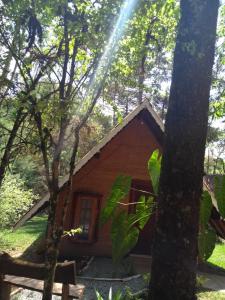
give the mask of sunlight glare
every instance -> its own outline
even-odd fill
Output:
[[[133,13],[138,0],[125,0],[121,8],[117,21],[108,41],[103,53],[98,63],[98,65],[93,76],[88,90],[86,95],[86,99],[93,99],[96,95],[104,80],[107,74],[109,68],[112,62],[119,47],[119,41],[123,38],[126,28],[127,23],[130,19]]]

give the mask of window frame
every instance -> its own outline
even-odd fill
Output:
[[[100,205],[101,195],[95,193],[85,192],[77,192],[75,193],[74,194],[74,201],[72,217],[71,224],[71,228],[79,228],[80,226],[81,215],[82,207],[82,200],[86,199],[90,199],[93,201],[91,209],[91,215],[89,223],[88,238],[87,240],[83,239],[79,239],[79,235],[75,235],[71,240],[75,243],[88,244],[96,242],[97,238],[97,233],[98,223],[100,211]]]

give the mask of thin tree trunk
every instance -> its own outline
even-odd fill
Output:
[[[55,206],[49,209],[49,213],[52,214],[49,218],[51,221],[53,228],[49,234],[46,256],[46,265],[47,271],[46,278],[44,284],[44,288],[42,300],[47,300],[51,299],[51,295],[53,287],[56,267],[59,251],[59,245],[61,238],[63,234],[63,227],[65,220],[68,205],[71,198],[73,194],[73,181],[72,179],[75,166],[75,161],[77,153],[79,142],[79,128],[75,133],[75,140],[72,153],[70,164],[70,170],[68,182],[68,191],[65,197],[64,203],[60,219],[60,224],[56,224],[55,215],[56,209],[57,199],[57,195],[54,196],[56,201],[51,201],[51,206],[54,202]]]
[[[18,109],[15,121],[14,122],[13,127],[11,131],[5,148],[0,164],[0,188],[5,175],[6,169],[9,164],[11,152],[16,136],[21,124],[25,118],[27,114],[23,114],[23,107],[22,107]]]
[[[72,197],[73,193],[73,180],[72,180],[75,167],[75,161],[79,144],[79,133],[80,131],[86,123],[93,110],[98,99],[101,93],[103,84],[105,77],[86,113],[79,124],[75,130],[75,139],[70,160],[70,169],[68,183],[68,192],[65,198],[63,206],[59,224],[58,225],[55,216],[57,204],[57,200],[59,195],[58,183],[56,187],[53,181],[52,188],[53,193],[49,201],[50,204],[48,221],[49,235],[47,242],[46,257],[45,261],[47,270],[46,278],[44,282],[44,287],[42,300],[51,300],[52,291],[54,280],[55,272],[59,250],[59,245],[61,238],[63,234],[63,227],[68,206],[69,202]],[[58,159],[53,167],[53,173],[57,173],[59,168],[58,167]],[[57,181],[56,175],[54,175],[53,179],[56,178]],[[65,134],[61,137],[64,139]],[[61,144],[60,139],[58,144]]]
[[[141,58],[139,70],[138,87],[138,100],[139,106],[143,101],[144,81],[145,79],[145,65],[147,58],[148,50],[147,48],[152,37],[151,32],[151,27],[155,21],[156,19],[154,18],[151,22],[148,29],[146,33],[145,40],[143,47],[143,53]]]
[[[149,299],[154,300],[190,300],[197,299],[195,295],[197,250],[197,240],[199,221],[199,209],[204,167],[204,158],[207,128],[209,97],[215,46],[216,28],[219,0],[181,0],[181,15],[174,58],[174,64],[168,111],[166,119],[165,132],[165,142],[159,188],[158,215],[153,251],[153,258]]]
[[[68,26],[67,3],[64,6],[64,60],[62,70],[62,77],[60,81],[59,87],[60,107],[61,112],[60,123],[60,128],[56,144],[54,149],[53,156],[51,171],[52,171],[52,176],[51,185],[49,186],[50,200],[49,198],[50,207],[49,205],[48,226],[48,235],[45,260],[47,271],[46,277],[44,281],[44,288],[43,293],[42,300],[52,300],[52,290],[53,286],[58,255],[58,251],[60,239],[62,234],[57,227],[56,220],[56,216],[55,216],[58,197],[59,195],[59,183],[60,163],[62,150],[64,145],[66,130],[69,123],[68,114],[68,105],[71,98],[71,95],[73,79],[70,75],[70,80],[69,84],[66,90],[66,78],[68,73],[73,76],[74,75],[75,61],[78,48],[77,49],[78,45],[75,43],[73,51],[71,68],[69,73],[69,61],[70,57],[69,52],[69,39]]]
[[[10,84],[7,81],[7,77],[10,72],[10,65],[12,61],[13,57],[13,55],[11,51],[9,49],[4,63],[4,64],[2,68],[2,73],[0,77],[0,89],[1,91],[2,87],[6,87]],[[15,31],[13,37],[12,44],[12,48],[15,49],[17,40],[20,32],[20,23],[18,20],[15,24]]]
[[[47,248],[45,262],[46,269],[47,271],[44,283],[44,288],[43,293],[42,300],[51,300],[52,298],[52,291],[54,282],[56,266],[57,262],[58,255],[59,241],[60,241],[55,230],[55,225],[54,227],[50,232],[50,236],[48,237],[47,244]],[[56,199],[57,201],[57,195],[56,197],[55,195]]]
[[[210,157],[209,150],[208,148],[207,155],[208,153],[207,158],[207,174],[209,174],[210,170]]]
[[[161,119],[164,120],[165,119],[166,109],[168,101],[168,97],[167,96],[163,98],[163,101],[161,113]]]
[[[138,87],[138,101],[139,105],[142,103],[143,99],[144,81],[145,77],[145,63],[147,56],[146,52],[142,57],[139,70]]]
[[[145,39],[143,46],[143,51],[140,63],[139,71],[138,86],[138,100],[139,106],[143,101],[144,84],[145,78],[145,66],[148,55],[148,47],[151,39],[157,42],[156,38],[152,35],[152,28],[154,24],[158,19],[157,17],[153,17],[153,18],[150,22],[149,27],[146,32]]]

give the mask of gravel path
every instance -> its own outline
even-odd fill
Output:
[[[138,276],[129,277],[132,279],[126,280],[127,276],[131,276],[130,272],[132,271],[131,264],[126,259],[119,268],[115,268],[112,262],[112,259],[108,258],[94,258],[88,269],[84,271],[84,273],[77,278],[78,283],[84,284],[86,287],[84,293],[83,300],[96,300],[95,291],[96,290],[102,295],[104,299],[107,299],[108,294],[111,286],[114,294],[118,290],[125,292],[128,287],[132,293],[134,293],[145,288],[147,283],[144,281],[142,276]],[[97,279],[85,279],[85,277],[92,277]],[[97,280],[100,278],[104,278],[109,279],[107,280]],[[119,281],[115,280],[115,278],[120,278],[123,280]],[[110,278],[113,280],[109,280]]]
[[[102,295],[104,299],[108,299],[108,294],[111,287],[114,294],[118,289],[125,293],[127,288],[133,293],[143,289],[146,287],[146,283],[141,275],[132,276],[128,281],[126,276],[131,276],[130,272],[131,272],[130,264],[127,260],[118,268],[114,267],[110,258],[94,258],[94,259],[86,270],[81,275],[77,277],[77,283],[85,285],[84,294],[82,300],[96,300],[95,292],[96,290]],[[24,291],[12,297],[12,300],[41,300],[41,293],[29,291],[30,290],[22,290]],[[53,300],[59,300],[62,298],[58,296],[53,296]],[[105,280],[101,278],[106,278]],[[117,280],[119,278],[122,280]]]
[[[82,276],[88,277],[92,277],[103,278],[101,277],[108,278],[124,278],[134,274],[134,271],[133,271],[131,262],[129,258],[125,259],[120,265],[121,266],[117,267],[113,264],[113,262],[111,258],[98,257],[95,257],[91,262],[88,268],[83,272],[82,271]]]
[[[79,280],[79,284],[80,282],[86,286],[83,297],[83,300],[96,300],[95,291],[96,290],[100,293],[103,298],[104,299],[108,299],[108,294],[111,287],[112,289],[113,295],[118,290],[120,290],[125,293],[127,288],[129,287],[130,291],[133,293],[145,288],[145,284],[141,276],[140,278],[135,278],[129,281],[125,282],[118,282],[106,281],[84,280]]]
[[[42,298],[42,293],[36,292],[29,290],[22,290],[24,291],[20,292],[12,297],[11,300],[41,300]],[[57,296],[53,296],[52,299],[53,300],[61,300],[61,297]]]

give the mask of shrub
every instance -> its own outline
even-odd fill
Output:
[[[23,180],[17,175],[7,174],[3,182],[2,186],[0,190],[0,228],[8,228],[13,226],[19,219],[32,205],[35,200],[37,200],[37,196],[33,194],[32,190],[26,188]]]

